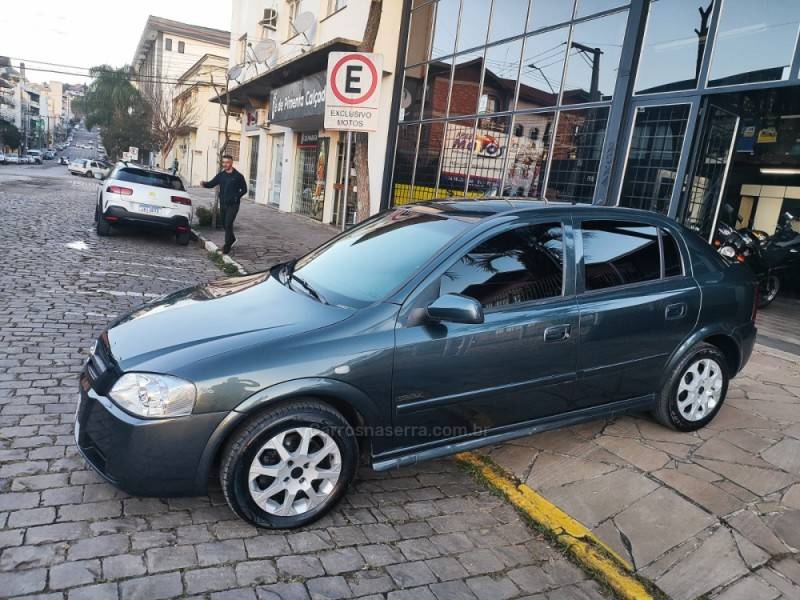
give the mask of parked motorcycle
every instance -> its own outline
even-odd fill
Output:
[[[784,221],[773,236],[768,236],[762,231],[744,229],[736,230],[723,222],[718,225],[714,243],[721,255],[729,260],[747,264],[755,273],[759,282],[759,308],[764,308],[775,300],[784,282],[788,280],[796,280],[800,275],[800,233],[794,229],[797,218],[787,211],[784,215]]]

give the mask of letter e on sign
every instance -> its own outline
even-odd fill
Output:
[[[382,73],[382,56],[374,53],[344,52],[333,52],[329,54],[325,99],[325,129],[344,131],[377,131],[379,111]]]

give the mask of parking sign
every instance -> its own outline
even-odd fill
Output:
[[[326,89],[324,128],[329,130],[350,131],[377,131],[382,74],[382,55],[371,53],[347,52],[333,52],[329,54]]]

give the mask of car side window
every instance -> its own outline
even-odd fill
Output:
[[[475,298],[486,308],[502,307],[547,298],[561,296],[563,292],[564,249],[563,230],[561,223],[546,223],[519,227],[499,234],[481,243],[468,252],[441,277],[440,294],[457,293]]]
[[[583,221],[582,232],[585,279],[585,290],[589,291],[660,279],[661,275],[660,255],[657,229],[653,226],[623,221]]]
[[[679,248],[675,239],[668,231],[662,228],[662,244],[664,260],[664,277],[670,277],[683,275],[683,264]]]

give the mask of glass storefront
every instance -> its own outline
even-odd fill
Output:
[[[323,217],[327,168],[329,139],[320,137],[317,132],[299,132],[298,136],[297,149],[297,163],[295,169],[295,188],[293,212],[308,216],[321,221]]]
[[[610,106],[613,98],[629,13],[628,2],[597,0],[543,2],[524,0],[437,0],[415,3],[411,13],[392,187],[392,203],[402,204],[444,197],[478,197],[500,195],[539,197],[545,193],[557,199],[581,202],[592,202],[604,144]]]

